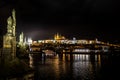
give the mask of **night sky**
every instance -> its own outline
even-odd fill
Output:
[[[112,43],[119,42],[120,44],[120,39],[119,34],[120,36],[120,31],[119,27],[120,25],[119,18],[120,20],[119,11],[119,3],[115,1],[111,0],[1,0],[3,1],[0,0],[0,27],[2,27],[6,25],[6,21],[7,17],[11,14],[12,7],[16,9],[17,30],[17,35],[21,34],[20,33],[20,32],[24,32],[26,37],[31,37],[35,40],[42,39],[52,39],[55,33],[57,33],[57,32],[69,39],[71,39],[74,37],[76,37],[76,39],[93,39],[98,38],[98,40],[112,42]]]

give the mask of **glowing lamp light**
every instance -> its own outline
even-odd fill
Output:
[[[32,44],[32,39],[30,38],[28,38],[28,43],[31,44]]]

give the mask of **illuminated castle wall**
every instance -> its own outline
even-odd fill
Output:
[[[102,42],[97,40],[97,39],[92,40],[82,39],[76,39],[74,36],[73,39],[67,39],[63,36],[61,36],[61,35],[57,33],[57,34],[54,35],[54,39],[50,39],[42,40],[34,41],[31,43],[36,45],[40,43],[59,43],[63,44],[61,43],[70,44],[89,44],[102,43]]]

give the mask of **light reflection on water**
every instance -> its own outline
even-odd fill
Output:
[[[99,68],[100,70],[100,61],[98,60],[100,56],[101,55],[96,55],[92,56],[93,59],[94,57],[93,61],[94,59],[94,62],[92,62],[91,57],[91,55],[86,54],[88,55],[84,55],[80,54],[81,55],[77,56],[79,55],[75,56],[75,59],[74,57],[75,61],[78,61],[73,63],[73,72],[74,76],[79,78],[80,77],[82,79],[92,79],[90,80],[94,79],[94,75],[93,70],[96,68],[96,72]],[[95,68],[93,68],[93,64],[95,67]]]
[[[100,59],[101,61],[100,55],[96,55],[82,54],[75,54],[71,55],[70,57],[69,53],[68,55],[64,55],[62,56],[66,56],[66,57],[63,57],[63,60],[65,60],[67,56],[68,57],[67,59],[69,60],[67,61],[73,61],[72,64],[72,71],[74,72],[72,72],[74,79],[92,79],[90,80],[94,79],[94,75],[93,70],[97,69],[96,70],[96,71],[100,69],[101,63]],[[72,56],[72,59],[71,57]]]
[[[94,74],[96,74],[92,71],[98,71],[100,69],[101,65],[101,58],[99,53],[99,55],[95,54],[97,55],[81,54],[72,54],[74,55],[68,54],[64,54],[59,56],[59,55],[48,57],[47,56],[45,60],[42,56],[38,62],[38,60],[34,60],[35,56],[31,55],[29,56],[30,60],[29,65],[30,67],[36,69],[36,75],[39,75],[39,77],[37,76],[35,76],[35,79],[39,80],[40,79],[48,79],[46,78],[53,79],[63,79],[61,78],[66,79],[92,79],[90,80],[94,79]]]
[[[119,67],[118,64],[120,63],[114,63],[119,60],[118,57],[115,56],[114,58],[110,55],[91,54],[65,54],[53,56],[50,56],[44,57],[39,54],[30,54],[29,57],[29,66],[35,70],[35,72],[31,74],[30,75],[32,75],[32,78],[29,79],[29,75],[28,75],[24,75],[23,79],[22,77],[21,80],[24,80],[25,77],[27,78],[25,80],[111,80],[109,79],[114,80],[115,77],[117,76],[111,73],[117,71]],[[18,80],[16,79],[10,79],[13,80]],[[117,68],[116,66],[117,64]],[[112,75],[112,79],[111,77]]]

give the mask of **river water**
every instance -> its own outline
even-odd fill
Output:
[[[34,69],[34,71],[33,73],[25,74],[22,76],[18,78],[16,77],[9,80],[119,80],[120,78],[120,73],[119,75],[120,67],[120,55],[118,54],[109,54],[111,55],[103,54],[104,55],[98,54],[66,54],[51,56],[51,55],[44,57],[42,57],[38,54],[29,54],[29,58],[28,63],[29,66]]]

